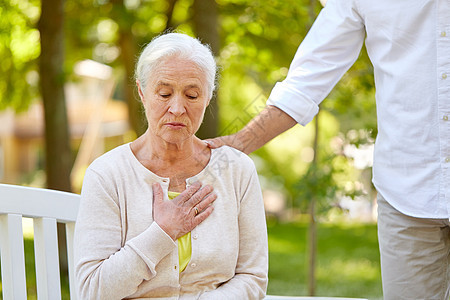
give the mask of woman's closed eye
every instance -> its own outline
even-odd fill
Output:
[[[188,98],[190,100],[197,100],[199,96],[199,93],[195,91],[191,90],[192,91],[186,91],[185,94],[186,98]]]
[[[160,93],[159,96],[165,99],[166,99],[170,98],[171,94],[169,93]]]
[[[172,96],[173,92],[172,88],[171,88],[168,86],[163,84],[159,84],[161,85],[158,85],[156,91],[155,91],[159,98],[165,99],[169,99]]]

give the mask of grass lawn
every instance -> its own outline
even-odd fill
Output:
[[[317,279],[316,292],[318,296],[360,297],[372,299],[382,299],[381,280],[376,225],[346,224],[340,225],[332,224],[328,225],[323,224],[318,227],[318,242]],[[307,295],[307,266],[306,248],[307,223],[290,223],[286,224],[270,223],[268,227],[269,239],[269,279],[268,294],[285,295],[295,295],[302,296]],[[34,271],[34,259],[33,240],[25,237],[26,264],[28,287],[28,299],[36,299],[36,287]],[[62,299],[69,299],[67,279],[63,277]]]
[[[376,225],[348,224],[321,224],[318,228],[318,250],[316,274],[316,296],[357,297],[372,299],[382,299],[381,275],[379,257]],[[273,224],[268,226],[269,242],[269,277],[268,294],[306,296],[307,292],[307,262],[306,249],[307,223],[291,223],[289,224]]]

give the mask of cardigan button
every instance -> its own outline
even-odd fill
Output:
[[[191,267],[195,268],[196,267],[196,263],[193,263],[192,262]]]

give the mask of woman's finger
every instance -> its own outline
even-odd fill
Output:
[[[196,216],[202,213],[207,208],[217,199],[217,195],[213,192],[211,192],[199,202],[193,206],[192,211],[194,212],[194,216]]]
[[[153,207],[157,207],[158,206],[162,203],[164,199],[163,192],[161,185],[158,183],[156,182],[152,184],[153,198]],[[154,220],[154,209],[152,212],[152,217]]]
[[[193,207],[197,205],[200,202],[209,194],[212,192],[213,192],[213,190],[212,186],[208,185],[206,185],[200,189],[194,194],[193,194],[191,198],[185,202],[185,205],[189,207]]]
[[[155,203],[159,203],[163,201],[163,193],[161,185],[157,182],[156,182],[152,184],[153,196],[153,202]]]
[[[193,228],[194,228],[197,226],[207,218],[213,211],[214,207],[213,206],[209,206],[200,213],[194,217],[193,224],[194,225]]]
[[[192,184],[185,190],[173,200],[176,203],[184,203],[190,200],[197,191],[202,187],[201,182],[197,181]]]

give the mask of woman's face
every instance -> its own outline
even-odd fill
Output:
[[[155,136],[162,138],[165,142],[178,144],[192,137],[200,127],[204,114],[206,108],[209,103],[208,88],[206,77],[203,71],[194,63],[188,60],[176,57],[168,57],[163,60],[154,70],[147,83],[145,91],[141,89],[141,84],[137,82],[140,96],[144,106],[150,132]]]

